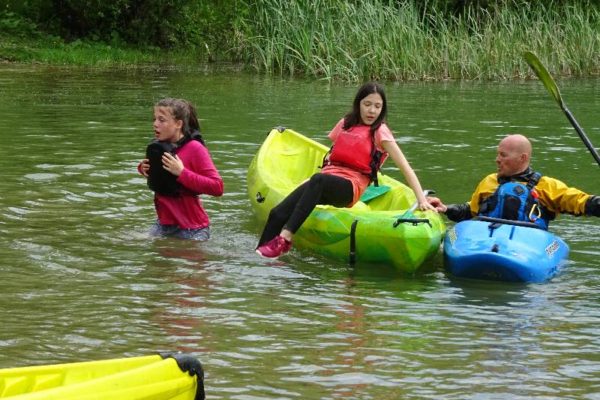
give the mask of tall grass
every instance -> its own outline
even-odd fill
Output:
[[[516,3],[511,6],[498,6],[487,10],[469,9],[457,16],[442,15],[434,11],[423,14],[409,1],[377,0],[348,1],[344,0],[257,0],[250,5],[252,20],[247,21],[238,51],[246,62],[259,71],[272,74],[308,76],[353,81],[369,78],[392,80],[507,79],[530,76],[531,72],[522,57],[523,51],[530,50],[537,53],[553,74],[581,76],[600,73],[600,11],[597,6],[583,2],[570,5],[551,4],[543,6],[540,2]]]
[[[209,8],[197,14],[192,25],[200,31],[209,30],[210,37],[219,37],[199,44],[163,49],[151,46],[141,48],[121,43],[107,43],[83,41],[69,41],[37,32],[36,26],[13,13],[0,11],[0,60],[57,64],[103,66],[129,66],[159,64],[189,67],[205,66],[213,61],[242,63],[262,73],[354,81],[373,78],[385,80],[506,79],[529,77],[532,73],[522,58],[523,51],[530,50],[537,54],[553,75],[572,76],[600,75],[600,8],[598,0],[561,1],[505,0],[486,3],[497,4],[486,9],[471,7],[456,15],[436,10],[431,0],[231,0],[232,8]],[[214,21],[208,28],[203,21]]]

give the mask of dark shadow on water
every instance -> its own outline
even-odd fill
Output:
[[[472,304],[480,304],[502,306],[507,306],[524,303],[528,303],[532,300],[529,297],[533,291],[533,293],[537,292],[537,286],[547,284],[548,283],[536,283],[508,282],[488,280],[482,280],[458,277],[454,276],[448,272],[444,271],[448,283],[448,287],[453,288],[458,297],[458,302]]]

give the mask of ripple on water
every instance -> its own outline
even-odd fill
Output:
[[[24,178],[34,181],[39,182],[50,181],[58,179],[61,175],[60,174],[52,173],[34,173],[32,174],[28,174],[24,175]]]

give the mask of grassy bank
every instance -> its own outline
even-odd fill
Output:
[[[37,63],[53,65],[63,65],[97,67],[102,68],[106,67],[135,68],[148,65],[165,65],[170,66],[193,67],[206,62],[206,53],[199,50],[186,49],[167,51],[150,47],[142,49],[129,47],[122,45],[111,45],[102,43],[86,41],[78,41],[67,43],[60,38],[52,37],[40,37],[28,38],[0,35],[0,61],[6,62],[29,63]]]
[[[287,76],[304,76],[322,79],[357,81],[373,78],[385,80],[420,80],[477,79],[488,80],[519,79],[532,75],[522,56],[523,51],[530,50],[538,54],[554,76],[600,76],[600,8],[593,2],[580,1],[569,4],[507,0],[503,5],[486,8],[467,8],[456,14],[419,8],[419,3],[408,1],[374,0],[353,1],[339,0],[258,0],[253,2],[236,3],[238,7],[248,7],[234,23],[213,34],[218,40],[193,47],[165,49],[149,46],[142,48],[128,46],[122,43],[108,44],[85,40],[66,41],[57,37],[40,34],[34,27],[10,15],[0,19],[0,60],[68,65],[135,67],[142,65],[164,65],[191,68],[203,67],[215,61],[232,63],[259,73]]]
[[[116,67],[133,68],[145,65],[195,65],[205,63],[207,59],[206,50],[202,48],[176,48],[169,51],[152,46],[132,46],[117,40],[110,44],[99,41],[87,40],[66,40],[56,35],[41,32],[36,24],[11,12],[4,12],[0,12],[0,61],[5,62],[28,63],[98,67]]]

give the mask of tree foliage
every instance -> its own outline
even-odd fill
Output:
[[[0,0],[0,18],[17,15],[35,24],[40,31],[61,37],[67,41],[86,40],[166,48],[182,48],[198,46],[209,48],[215,48],[224,44],[225,37],[245,14],[246,5],[239,0],[39,0]]]
[[[252,34],[253,10],[260,9],[261,0],[42,0],[0,0],[0,30],[25,31],[38,30],[42,33],[58,36],[66,41],[87,40],[119,45],[150,46],[161,48],[205,48],[210,53],[221,54],[236,47],[237,34]],[[491,15],[489,11],[505,8],[526,9],[535,6],[553,7],[559,10],[576,3],[584,3],[593,7],[600,6],[600,0],[389,0],[389,4],[403,5],[410,3],[420,12],[425,23],[432,14],[450,19],[466,14],[484,16]],[[346,0],[350,3],[359,3],[364,0]]]

